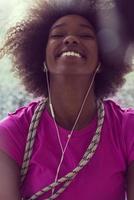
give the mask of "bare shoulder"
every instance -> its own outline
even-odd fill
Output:
[[[128,168],[127,177],[127,196],[128,200],[133,200],[134,198],[134,161],[132,161]]]
[[[10,158],[7,154],[0,150],[0,199],[9,200],[20,200],[19,187],[20,183],[19,182],[19,168],[15,161]]]

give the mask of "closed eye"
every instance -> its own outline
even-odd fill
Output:
[[[81,38],[90,39],[95,39],[95,36],[94,36],[90,34],[81,34],[79,35]]]
[[[51,33],[50,38],[61,38],[65,36],[62,34],[52,34]]]

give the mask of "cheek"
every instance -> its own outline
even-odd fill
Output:
[[[95,42],[92,46],[92,51],[93,49],[92,53],[93,51],[93,56],[97,58],[98,58],[98,46]]]
[[[89,52],[89,57],[91,57],[95,59],[96,58],[97,60],[98,56],[98,45],[97,45],[93,43],[92,45],[91,43],[89,48],[88,46]]]
[[[48,42],[47,45],[45,55],[46,53],[45,57],[46,55],[46,63],[51,63],[52,59],[53,52],[52,51],[52,47],[50,42]]]
[[[56,49],[56,45],[57,45],[55,41],[53,40],[49,40],[51,41],[48,41],[46,49],[46,54],[50,55],[54,55]]]
[[[99,60],[98,45],[96,43],[92,43],[92,45],[91,43],[89,47],[88,45],[88,53],[89,51],[88,59],[88,63],[89,63],[91,64],[89,65],[94,67],[98,64]]]

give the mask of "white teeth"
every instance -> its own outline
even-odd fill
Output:
[[[80,58],[82,56],[78,53],[70,51],[72,52],[67,51],[69,52],[64,52],[62,53],[62,57],[67,56],[75,56]]]

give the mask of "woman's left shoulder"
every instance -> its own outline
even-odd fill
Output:
[[[108,100],[104,101],[104,104],[106,116],[106,120],[109,125],[109,128],[110,126],[115,137],[116,134],[116,140],[118,137],[118,139],[122,145],[123,152],[125,152],[125,154],[128,165],[133,161],[134,161],[134,108],[124,108],[122,107],[117,103],[111,100]]]
[[[134,106],[133,108],[131,107],[123,107],[116,102],[112,100],[105,100],[104,103],[105,111],[109,116],[114,117],[117,119],[121,120],[120,121],[121,123],[121,121],[126,124],[127,122],[129,126],[131,122],[134,128]]]

